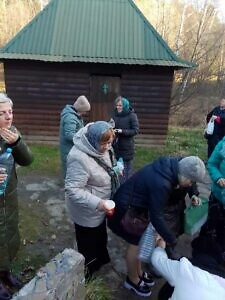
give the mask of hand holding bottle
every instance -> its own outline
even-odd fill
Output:
[[[118,174],[116,175],[120,175],[123,176],[124,166],[123,158],[121,157],[120,157],[117,162],[116,166],[113,167],[114,171]]]

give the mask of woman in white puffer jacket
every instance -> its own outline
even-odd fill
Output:
[[[86,278],[90,276],[102,266],[110,261],[107,246],[106,216],[107,210],[105,205],[105,201],[111,199],[112,195],[112,187],[117,188],[116,183],[119,183],[117,175],[113,168],[115,162],[111,146],[114,136],[114,132],[111,126],[106,122],[100,121],[89,124],[85,127],[79,130],[75,135],[73,140],[74,144],[67,158],[67,170],[65,182],[65,195],[67,207],[70,217],[75,226],[75,230],[78,250],[85,258],[85,263],[87,271]]]

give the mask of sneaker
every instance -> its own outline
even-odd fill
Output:
[[[147,297],[151,295],[151,291],[149,287],[145,284],[144,283],[142,279],[140,280],[138,284],[134,284],[127,276],[125,283],[124,281],[124,287],[134,292],[138,295],[143,297]]]
[[[152,276],[151,274],[147,272],[143,272],[142,276],[140,278],[144,283],[146,285],[149,287],[151,287],[155,285],[155,281],[154,281]]]

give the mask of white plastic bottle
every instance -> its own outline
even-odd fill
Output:
[[[120,175],[123,175],[124,168],[124,164],[123,159],[124,158],[120,157],[117,162],[117,165],[119,172]]]

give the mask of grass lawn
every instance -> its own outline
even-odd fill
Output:
[[[136,150],[134,164],[134,169],[136,170],[148,163],[152,161],[160,156],[173,155],[196,155],[206,161],[207,155],[207,145],[206,141],[203,136],[203,129],[177,128],[170,128],[168,133],[168,137],[165,146],[147,148],[137,147]],[[27,174],[31,172],[40,174],[54,176],[58,176],[60,173],[59,152],[58,147],[54,146],[36,145],[29,145],[32,151],[34,156],[34,161],[30,167],[20,169],[18,173]]]

